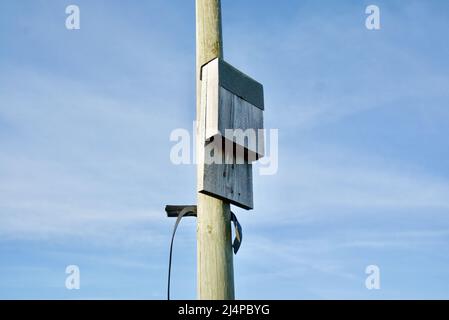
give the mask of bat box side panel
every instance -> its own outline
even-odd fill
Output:
[[[206,120],[205,124],[206,128],[205,137],[206,141],[208,141],[215,137],[220,135],[218,120],[219,122],[219,94],[220,96],[219,87],[219,72],[218,74],[219,66],[219,59],[215,59],[203,67],[202,75],[203,88],[206,92],[204,94],[206,100],[205,103],[205,112]]]

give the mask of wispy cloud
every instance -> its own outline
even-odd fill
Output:
[[[415,296],[431,285],[438,290],[426,289],[427,296],[441,296],[448,288],[439,285],[431,277],[447,278],[445,249],[448,243],[449,181],[445,167],[449,88],[446,35],[447,13],[434,4],[417,1],[380,1],[384,29],[376,34],[364,30],[364,8],[362,4],[307,1],[286,1],[274,6],[270,1],[253,1],[242,3],[223,3],[225,58],[264,84],[266,97],[265,126],[280,129],[279,175],[254,178],[256,209],[250,214],[234,208],[244,228],[244,244],[235,259],[238,296],[252,298],[370,298],[363,286],[365,265],[378,262],[385,271],[387,288],[381,296],[399,298],[403,289]],[[15,275],[0,292],[5,296],[31,286],[21,280],[27,273],[41,276],[36,288],[59,288],[65,263],[82,263],[87,287],[107,288],[84,292],[85,297],[103,297],[112,286],[126,297],[136,295],[136,288],[160,298],[165,288],[166,249],[173,222],[164,217],[163,206],[169,203],[195,203],[195,167],[171,165],[169,158],[169,131],[180,126],[190,130],[194,116],[194,2],[169,2],[161,0],[142,2],[80,1],[82,18],[80,33],[69,33],[64,28],[64,5],[35,1],[25,4],[2,2],[0,25],[2,44],[0,51],[0,240],[5,258],[0,266],[5,275]],[[193,278],[177,279],[182,294],[194,298],[195,223],[192,219],[179,232],[177,261]],[[430,280],[417,291],[409,282],[411,276],[418,281]],[[59,291],[50,291],[49,297],[59,296]],[[122,284],[109,283],[119,277]],[[419,140],[419,135],[433,131]]]
[[[167,108],[165,113],[160,112],[158,96],[140,102],[135,96],[106,96],[77,81],[31,70],[9,70],[0,76],[2,106],[0,110],[0,119],[5,125],[1,134],[0,175],[0,233],[4,238],[33,239],[45,239],[78,237],[98,242],[129,245],[137,243],[160,244],[161,234],[161,220],[165,203],[171,194],[182,194],[182,189],[172,190],[177,181],[177,177],[166,175],[170,169],[168,135],[178,116]],[[151,187],[155,181],[159,181],[157,190]],[[178,99],[172,94],[173,103]],[[166,196],[159,196],[165,190]],[[147,230],[140,229],[146,224]],[[167,100],[164,107],[171,103]]]

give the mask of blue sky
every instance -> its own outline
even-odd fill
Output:
[[[244,241],[235,261],[236,295],[238,299],[344,299],[449,298],[449,45],[449,3],[445,1],[303,1],[223,0],[224,59],[265,84],[265,127],[279,129],[279,171],[275,176],[254,176],[255,210],[250,212],[234,208],[244,229]],[[169,237],[174,222],[164,217],[165,204],[195,204],[195,167],[171,165],[169,133],[176,128],[191,128],[195,110],[195,46],[194,1],[110,1],[1,0],[0,5],[0,298],[77,299],[111,298],[165,299]],[[172,292],[175,299],[195,298],[196,257],[195,220],[184,220],[175,243]],[[81,9],[81,30],[69,31],[65,28],[65,7],[76,3]],[[365,8],[374,3],[381,9],[381,31],[370,31],[365,28]],[[65,289],[65,267],[74,264],[81,268],[81,290]],[[365,289],[365,267],[372,264],[380,266],[381,290]]]

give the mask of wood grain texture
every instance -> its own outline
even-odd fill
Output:
[[[253,209],[252,165],[242,157],[245,155],[232,154],[233,149],[232,146],[224,149],[221,138],[215,139],[211,142],[205,138],[209,129],[214,125],[218,127],[218,118],[220,118],[218,107],[219,96],[223,89],[222,96],[228,112],[223,112],[222,119],[225,123],[233,123],[236,121],[234,115],[234,104],[238,105],[236,110],[240,112],[239,107],[246,108],[239,104],[241,99],[228,92],[228,91],[217,86],[217,82],[218,74],[213,71],[209,73],[207,69],[203,71],[201,97],[201,104],[197,135],[199,140],[205,143],[204,148],[199,148],[197,153],[198,165],[197,175],[198,183],[198,192],[215,197],[229,202],[235,205],[248,210]],[[212,150],[215,152],[214,156],[218,163],[209,163],[210,154],[206,154]],[[241,121],[246,124],[249,122],[242,117]],[[215,105],[210,108],[210,104]],[[254,108],[261,112],[259,108]]]
[[[201,300],[234,300],[234,284],[233,257],[231,233],[231,215],[230,204],[216,199],[203,194],[198,194],[198,200],[202,207],[198,212],[197,238],[198,238],[197,246],[198,298]]]
[[[207,300],[234,300],[234,288],[233,259],[230,204],[218,199],[198,192],[197,199],[197,293],[198,299]],[[223,48],[221,24],[221,0],[196,0],[196,64],[197,106],[197,160],[200,153],[204,153],[204,139],[199,139],[198,137],[205,129],[205,110],[201,110],[201,67],[208,62],[216,58],[223,58]],[[197,169],[198,175],[197,184],[201,183],[204,170],[204,165],[198,164]]]
[[[213,70],[219,74],[218,81],[220,86],[240,97],[263,111],[264,109],[264,92],[263,85],[231,65],[222,59],[217,58],[207,63],[207,67]]]
[[[202,67],[202,77],[203,93],[205,101],[203,101],[206,119],[206,127],[205,138],[208,142],[213,139],[227,139],[244,149],[237,149],[237,151],[248,152],[248,159],[255,161],[264,156],[264,132],[260,129],[263,129],[263,110],[255,106],[242,98],[238,95],[221,86],[220,81],[221,75],[218,67],[219,59],[215,59]],[[244,157],[242,153],[239,157]],[[233,152],[233,149],[227,151]]]
[[[263,111],[225,89],[220,86],[219,93],[217,129],[216,134],[221,134],[226,139],[236,144],[241,146],[246,150],[250,152],[250,159],[256,160],[264,156],[264,131],[258,131],[263,129]],[[235,132],[233,132],[226,129],[231,129]]]
[[[222,163],[220,164],[215,163],[211,164],[203,163],[203,178],[202,183],[199,184],[199,192],[221,199],[228,201],[232,204],[248,210],[253,209],[253,195],[252,172],[252,164],[245,162],[242,164],[237,164],[237,159],[231,155],[219,151],[220,148],[216,148],[215,152],[219,153]]]

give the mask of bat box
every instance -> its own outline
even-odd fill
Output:
[[[263,121],[264,101],[263,86],[258,82],[249,77],[221,59],[216,58],[202,67],[201,73],[202,87],[202,97],[205,108],[205,133],[204,137],[206,141],[221,139],[227,147],[231,146],[235,153],[244,153],[246,159],[250,162],[255,161],[264,156],[264,142]]]

